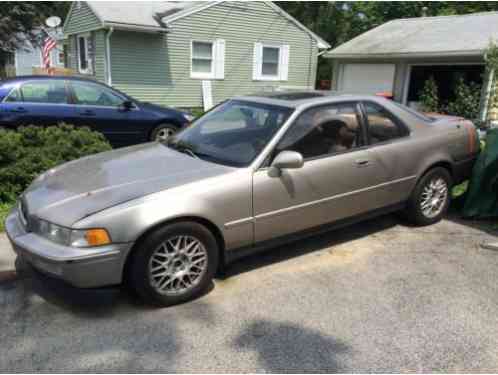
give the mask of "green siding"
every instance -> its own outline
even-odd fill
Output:
[[[212,80],[213,94],[215,103],[235,95],[249,94],[273,86],[313,86],[315,81],[318,50],[314,39],[307,33],[263,2],[233,3],[225,2],[170,23],[171,31],[165,35],[133,32],[114,31],[111,38],[112,85],[142,100],[167,105],[182,107],[196,107],[202,105],[201,80],[190,78],[190,43],[192,39],[208,40],[225,39],[225,80]],[[288,82],[252,81],[253,50],[255,42],[285,44],[290,46],[289,73]]]
[[[86,2],[80,2],[79,10],[75,3],[71,7],[67,20],[64,26],[64,34],[68,35],[70,34],[87,32],[102,27],[102,24],[99,20],[95,14],[90,8]]]
[[[93,31],[94,55],[94,74],[95,78],[101,81],[105,82],[106,80],[106,30],[99,30],[94,32]]]

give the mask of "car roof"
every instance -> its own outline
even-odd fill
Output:
[[[376,95],[366,95],[346,93],[334,91],[308,90],[310,91],[288,91],[266,92],[243,96],[238,96],[233,99],[251,101],[266,104],[292,108],[296,108],[306,106],[324,103],[351,101],[362,101],[367,100],[379,102],[388,101],[387,99]]]
[[[96,83],[101,83],[94,79],[83,77],[78,76],[44,75],[22,75],[24,76],[19,76],[5,79],[1,81],[1,84],[8,83],[12,83],[28,81],[33,80],[75,80]]]

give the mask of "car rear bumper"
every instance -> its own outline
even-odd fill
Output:
[[[14,251],[24,260],[37,270],[41,272],[64,281],[75,287],[84,288],[93,288],[121,284],[124,264],[132,244],[116,244],[88,249],[63,246],[52,242],[33,233],[26,232],[18,216],[17,208],[14,208],[8,216],[5,223],[6,232]]]
[[[477,160],[478,156],[476,155],[472,157],[455,163],[453,167],[453,176],[455,184],[459,184],[471,178],[474,165]]]

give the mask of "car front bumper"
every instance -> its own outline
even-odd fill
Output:
[[[76,287],[83,288],[92,288],[120,284],[122,280],[123,271],[126,258],[132,246],[132,243],[118,244],[93,248],[76,248],[57,244],[33,233],[27,232],[22,224],[16,207],[10,213],[5,222],[5,230],[15,252],[24,260],[36,269],[41,272],[62,280]]]

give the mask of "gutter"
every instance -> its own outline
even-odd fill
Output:
[[[374,53],[366,54],[362,53],[358,54],[352,53],[336,53],[332,52],[324,55],[324,58],[339,59],[369,59],[410,58],[417,58],[440,57],[483,57],[485,50],[470,50],[468,51],[456,51],[436,52],[394,53]]]
[[[111,27],[110,27],[106,35],[106,51],[107,79],[107,84],[112,87],[112,79],[111,58],[110,38],[115,28]]]
[[[159,27],[139,25],[119,23],[113,22],[104,22],[103,26],[106,28],[109,27],[109,28],[113,28],[121,30],[134,31],[142,32],[157,33],[161,33],[168,32],[168,29],[163,27]]]

